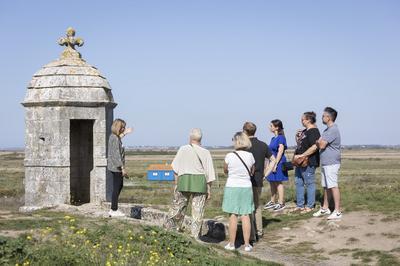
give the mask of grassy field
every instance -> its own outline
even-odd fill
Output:
[[[340,186],[342,194],[342,206],[346,211],[363,210],[377,211],[389,214],[400,215],[400,177],[400,165],[398,162],[400,158],[400,151],[392,150],[363,150],[357,151],[349,150],[344,152],[340,176]],[[171,182],[155,182],[146,180],[146,168],[148,164],[157,163],[170,163],[174,155],[147,155],[147,158],[141,159],[134,155],[128,156],[127,165],[130,178],[121,195],[122,201],[147,204],[166,205],[170,204],[171,200],[172,186]],[[212,200],[207,203],[206,216],[211,217],[222,214],[221,209],[221,202],[223,194],[223,188],[226,181],[226,177],[223,173],[223,161],[224,155],[229,151],[213,151],[214,164],[218,175],[218,181],[213,183],[212,192]],[[285,183],[286,201],[290,202],[295,200],[294,172],[291,170],[289,182]],[[317,198],[318,202],[322,200],[319,168],[316,173],[318,187]],[[270,195],[268,183],[265,183],[264,191],[262,200],[266,202]]]
[[[342,196],[342,205],[345,211],[367,210],[389,214],[393,216],[400,217],[400,169],[400,150],[381,149],[383,150],[344,150],[343,155],[342,167],[340,173],[340,185]],[[174,155],[174,151],[134,151],[127,154],[127,167],[130,179],[125,180],[125,186],[121,194],[121,202],[129,202],[133,203],[159,205],[159,208],[164,209],[171,203],[173,186],[172,182],[158,182],[146,180],[146,170],[149,164],[160,163],[170,163]],[[23,195],[23,180],[24,176],[23,163],[23,153],[10,152],[0,154],[0,197],[17,197]],[[212,217],[223,214],[221,210],[221,204],[226,177],[223,173],[223,159],[228,150],[217,150],[212,152],[215,168],[218,175],[218,181],[214,182],[212,188],[212,198],[207,204],[205,216]],[[294,172],[290,171],[290,181],[285,184],[285,197],[287,202],[293,202],[295,198]],[[319,182],[320,178],[319,169],[317,169],[317,200],[321,202],[322,198]],[[262,201],[266,202],[270,196],[269,185],[265,183]]]
[[[30,219],[15,212],[20,203],[18,199],[23,197],[23,152],[1,152],[0,157],[0,197],[3,201],[0,211],[8,210],[15,216],[11,219],[0,219],[0,231],[17,231],[16,237],[0,237],[0,264],[24,264],[49,265],[55,259],[49,250],[55,247],[57,260],[63,264],[123,264],[132,260],[146,264],[180,265],[189,263],[198,264],[200,259],[210,265],[229,265],[257,264],[261,262],[234,254],[227,257],[226,253],[198,245],[182,235],[175,235],[156,228],[137,226],[133,228],[131,224],[98,219],[89,219],[81,217],[70,217],[64,213],[35,212]],[[340,177],[340,185],[342,196],[342,204],[344,212],[365,211],[382,214],[387,221],[400,221],[400,150],[380,149],[378,150],[344,150]],[[175,153],[171,151],[164,152],[156,151],[134,151],[127,154],[127,167],[129,175],[120,198],[122,202],[156,205],[160,209],[167,210],[172,200],[173,182],[155,182],[146,180],[146,169],[149,164],[158,163],[170,163]],[[212,199],[207,202],[205,216],[211,218],[222,215],[221,204],[226,177],[223,173],[223,159],[228,150],[211,151],[219,180],[212,185]],[[268,212],[263,212],[264,228],[270,232],[294,225],[300,221],[310,218],[311,214],[306,215],[294,214],[273,216]],[[376,257],[383,262],[388,261],[399,262],[386,253],[376,250],[370,251],[359,249],[343,249],[342,254],[348,254],[366,264]],[[285,184],[286,202],[293,202],[295,198],[293,171],[290,171],[290,181]],[[269,185],[265,183],[262,201],[266,202],[270,196]],[[317,169],[317,181],[318,187],[317,200],[321,201],[320,175]],[[299,245],[299,249],[294,248],[288,249],[288,254],[294,253],[301,254],[303,245]],[[181,253],[190,254],[190,260],[185,256]],[[161,241],[157,244],[154,240]]]

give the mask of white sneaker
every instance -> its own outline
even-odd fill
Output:
[[[244,250],[247,252],[251,252],[253,248],[251,245],[246,245],[248,246],[245,246]]]
[[[321,207],[318,211],[313,214],[313,217],[318,217],[326,215],[330,215],[331,213],[330,209],[328,208],[329,209],[325,209]]]
[[[342,213],[335,210],[334,210],[330,216],[329,215],[327,219],[330,220],[338,220],[342,218]]]
[[[224,247],[226,250],[230,250],[231,251],[235,250],[235,246],[230,244],[228,241],[228,244]]]
[[[108,214],[109,214],[109,217],[123,217],[126,215],[119,210],[115,210],[117,211],[110,210]]]

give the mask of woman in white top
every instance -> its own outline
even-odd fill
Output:
[[[225,187],[222,207],[223,211],[230,214],[229,221],[229,243],[224,247],[229,250],[235,250],[235,243],[237,227],[237,220],[239,215],[241,216],[244,242],[245,242],[245,251],[251,251],[252,247],[249,242],[251,227],[249,215],[254,212],[254,207],[252,185],[250,177],[254,172],[254,166],[255,160],[252,154],[247,151],[251,146],[251,142],[247,135],[242,132],[237,132],[233,138],[233,143],[235,151],[227,154],[225,158],[224,172],[229,175]]]

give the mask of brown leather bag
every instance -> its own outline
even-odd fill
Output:
[[[297,167],[307,167],[309,163],[309,158],[308,156],[302,157],[297,157],[293,156],[292,160],[292,164]]]

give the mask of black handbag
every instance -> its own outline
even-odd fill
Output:
[[[226,236],[225,232],[225,228],[224,224],[221,223],[216,221],[210,220],[208,221],[207,222],[208,230],[207,234],[203,237],[204,242],[211,242],[218,243],[225,240]]]
[[[142,206],[135,206],[131,208],[130,217],[136,219],[141,219],[141,212],[143,208]]]
[[[292,163],[293,162],[285,162],[283,163],[282,164],[282,170],[285,171],[289,171],[294,169],[294,167]]]

